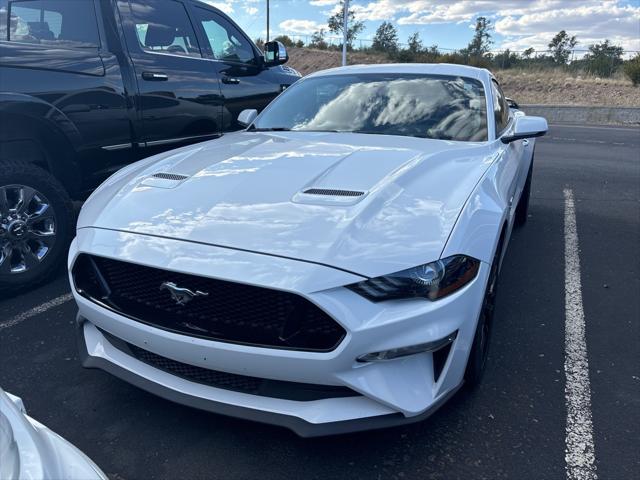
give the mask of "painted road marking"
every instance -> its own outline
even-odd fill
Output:
[[[18,314],[7,321],[0,322],[0,330],[12,327],[32,317],[43,313],[49,310],[65,303],[73,299],[73,295],[69,293],[55,298],[31,309],[25,312]]]
[[[565,394],[567,414],[565,456],[567,479],[572,480],[597,480],[591,406],[591,397],[585,329],[584,313],[582,299],[579,247],[573,191],[565,188],[564,193],[565,204],[564,213],[565,256],[565,360],[564,367],[566,379]]]

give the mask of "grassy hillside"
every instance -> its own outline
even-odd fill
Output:
[[[630,81],[624,78],[601,79],[590,76],[573,76],[559,69],[538,71],[515,69],[493,71],[505,90],[506,95],[523,104],[589,105],[598,106],[623,106],[640,107],[640,89],[633,86]],[[289,64],[304,75],[319,70],[341,66],[341,53],[337,51],[316,50],[307,48],[288,48],[290,59]],[[355,51],[348,54],[348,64],[389,63],[387,55]]]

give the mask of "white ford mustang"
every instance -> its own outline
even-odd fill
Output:
[[[535,139],[547,131],[547,121],[510,108],[497,82],[487,70],[451,65],[393,65],[341,67],[310,75],[284,92],[256,118],[256,111],[244,111],[239,118],[249,128],[211,141],[164,153],[125,168],[106,181],[83,206],[69,258],[70,276],[79,310],[78,327],[83,365],[105,370],[148,391],[180,403],[223,414],[286,426],[304,437],[388,426],[424,419],[465,383],[478,383],[485,364],[499,267],[513,225],[526,221]]]

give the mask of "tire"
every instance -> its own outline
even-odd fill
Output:
[[[492,329],[498,278],[500,257],[502,249],[502,240],[498,247],[492,263],[482,307],[476,328],[471,350],[465,372],[465,382],[468,387],[472,389],[476,387],[480,384],[485,370],[488,354]]]
[[[0,165],[0,297],[9,293],[18,294],[46,281],[52,277],[66,257],[69,244],[72,238],[75,220],[75,214],[72,202],[62,185],[49,173],[36,165],[12,160],[1,160]]]
[[[530,165],[524,188],[516,208],[514,225],[519,227],[524,225],[527,221],[530,198],[533,164],[533,157]]]

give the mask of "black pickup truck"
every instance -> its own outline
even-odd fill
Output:
[[[74,227],[74,212],[71,199],[81,200],[104,179],[125,164],[170,148],[210,139],[240,127],[236,121],[239,112],[247,108],[261,109],[301,75],[283,64],[288,58],[282,44],[271,42],[265,45],[265,55],[227,15],[203,2],[192,0],[0,0],[0,291],[17,290],[48,278],[64,258]]]

